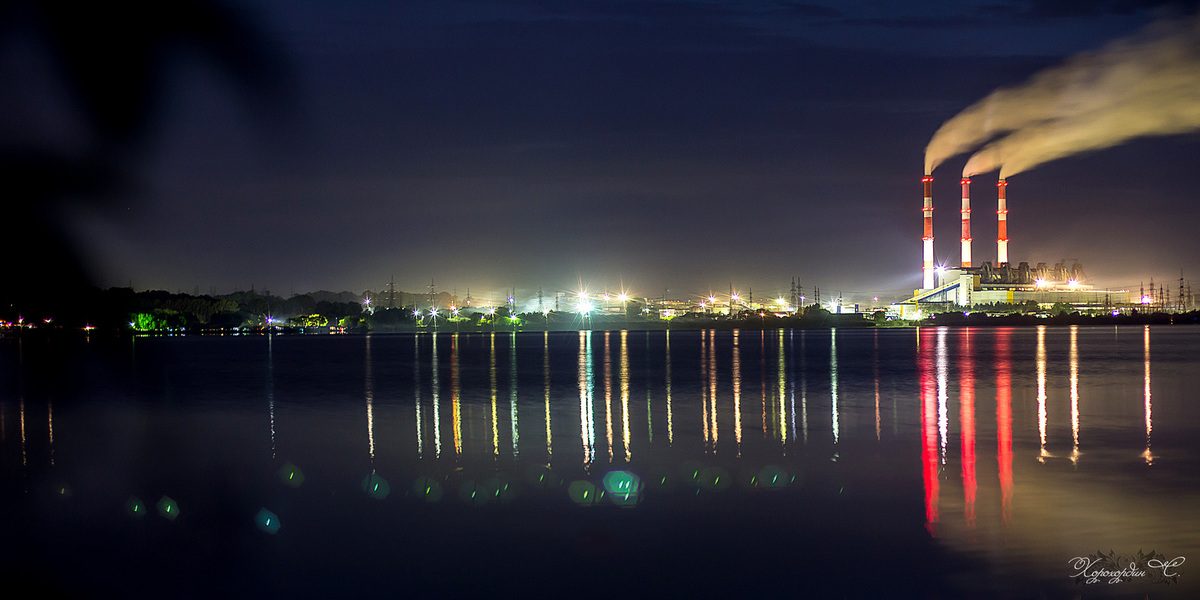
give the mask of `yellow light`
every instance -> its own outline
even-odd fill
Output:
[[[624,302],[628,300],[628,296],[626,293],[622,293],[618,295],[618,300],[622,302]]]

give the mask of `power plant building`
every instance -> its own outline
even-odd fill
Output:
[[[1077,308],[1102,308],[1129,303],[1128,291],[1097,290],[1088,284],[1081,264],[1077,261],[1068,266],[1064,260],[1051,267],[1042,262],[1032,266],[1026,261],[1013,266],[1009,261],[1007,227],[1007,182],[1003,179],[998,180],[997,239],[997,262],[972,262],[971,213],[969,188],[971,180],[965,177],[961,180],[962,191],[961,224],[961,261],[958,267],[935,266],[933,252],[932,185],[933,177],[927,174],[922,180],[924,190],[923,213],[923,287],[915,291],[913,297],[892,305],[888,314],[905,319],[916,319],[926,312],[947,310],[954,306],[967,307],[997,303],[1021,303],[1033,301],[1041,305],[1068,304]]]

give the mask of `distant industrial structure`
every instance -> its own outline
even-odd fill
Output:
[[[932,175],[926,174],[922,179],[924,191],[923,208],[923,285],[910,298],[892,305],[888,314],[905,319],[920,318],[923,313],[948,309],[953,306],[966,307],[996,303],[1021,303],[1033,301],[1041,305],[1067,304],[1079,309],[1093,309],[1127,305],[1131,302],[1128,290],[1098,290],[1088,284],[1081,264],[1076,260],[1069,265],[1063,260],[1051,267],[1043,261],[1031,267],[1029,262],[1021,262],[1014,266],[1009,260],[1008,253],[1006,180],[1002,178],[997,182],[998,195],[997,258],[995,263],[984,261],[975,266],[972,257],[970,178],[962,178],[961,233],[961,261],[958,267],[936,266],[934,262]]]

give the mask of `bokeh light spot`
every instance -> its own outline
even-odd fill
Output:
[[[258,528],[266,533],[274,535],[279,531],[281,524],[278,515],[262,507],[255,517],[255,521]]]
[[[425,476],[419,476],[414,483],[414,492],[426,501],[432,503],[439,501],[443,495],[442,485],[438,481]]]
[[[137,518],[142,518],[145,514],[147,510],[145,505],[137,496],[132,496],[126,501],[125,506],[126,512],[131,516]]]
[[[605,474],[602,480],[604,488],[608,493],[610,501],[619,506],[630,507],[635,506],[639,500],[642,487],[641,477],[631,472],[622,470],[614,470]]]
[[[304,483],[304,475],[300,468],[289,462],[283,465],[278,472],[281,482],[289,487],[298,488]]]
[[[784,488],[791,482],[792,478],[785,470],[780,467],[773,465],[767,465],[760,470],[756,476],[756,486],[768,490],[776,490]]]
[[[158,511],[161,516],[173,522],[179,515],[179,508],[176,502],[171,498],[165,495],[163,495],[156,505]]]
[[[568,495],[575,503],[581,506],[594,506],[600,499],[602,492],[591,482],[584,480],[578,480],[572,482],[568,487]]]
[[[377,500],[384,500],[390,493],[390,487],[387,481],[383,478],[375,473],[371,473],[364,478],[362,482],[362,490],[371,498]]]

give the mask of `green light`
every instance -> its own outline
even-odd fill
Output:
[[[366,475],[362,482],[362,490],[371,498],[377,500],[384,500],[390,493],[390,487],[387,481],[383,478],[374,473]]]
[[[261,508],[255,517],[256,526],[264,532],[273,535],[277,533],[281,527],[281,523],[277,515],[265,508]]]
[[[780,467],[773,465],[766,465],[758,473],[757,478],[760,483],[760,487],[770,490],[775,490],[782,489],[788,485],[792,479],[786,471]]]
[[[289,462],[283,465],[278,472],[280,480],[283,484],[293,488],[298,488],[304,483],[304,475],[300,468]]]
[[[619,506],[632,507],[639,501],[642,485],[640,477],[632,472],[621,470],[615,470],[605,474],[602,481],[604,488],[610,495],[610,500]]]
[[[700,471],[697,477],[697,482],[700,488],[715,491],[723,491],[729,487],[728,473],[722,467],[706,467]]]
[[[479,483],[473,480],[467,480],[460,485],[459,490],[459,497],[464,502],[476,506],[482,506],[487,504],[491,499],[495,497],[495,487],[489,487],[487,483]]]
[[[585,480],[578,480],[571,482],[568,487],[568,495],[575,503],[581,506],[594,506],[599,498],[595,484]]]
[[[414,491],[426,501],[431,503],[439,501],[443,495],[443,491],[440,482],[425,476],[419,476],[414,483]]]
[[[135,496],[132,496],[126,501],[125,506],[127,511],[130,516],[136,518],[140,518],[146,513],[143,509],[143,504],[141,500]]]
[[[179,513],[178,504],[171,498],[165,495],[158,501],[157,506],[160,516],[172,521],[176,519]]]

